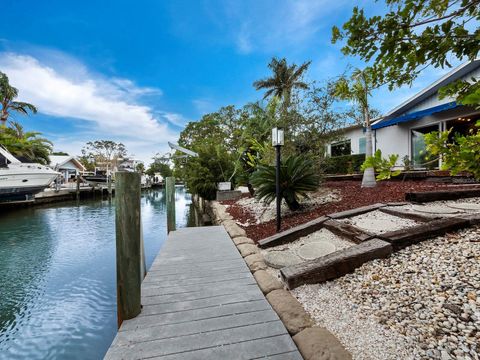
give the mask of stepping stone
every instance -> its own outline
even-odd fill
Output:
[[[297,255],[292,251],[287,250],[283,251],[276,251],[271,251],[267,252],[264,256],[264,262],[269,266],[273,268],[280,269],[286,266],[296,265],[305,261]]]
[[[335,245],[326,241],[319,241],[315,242],[309,243],[300,247],[297,251],[298,256],[305,260],[312,260],[324,256],[333,252],[336,250]]]
[[[414,210],[420,212],[436,214],[453,214],[461,212],[461,211],[457,209],[453,209],[446,206],[429,206],[413,205],[412,208]]]
[[[464,203],[458,203],[448,204],[447,206],[454,209],[464,210],[471,211],[476,211],[480,212],[480,204],[463,202]]]

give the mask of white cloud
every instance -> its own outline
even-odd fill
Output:
[[[178,114],[156,110],[139,102],[140,97],[148,95],[160,95],[161,91],[157,89],[137,86],[130,79],[110,78],[90,72],[83,66],[77,67],[78,72],[70,77],[72,63],[57,61],[53,64],[47,64],[31,56],[14,53],[0,53],[0,69],[9,76],[11,84],[19,89],[20,99],[35,104],[41,113],[67,119],[81,119],[88,128],[88,132],[66,135],[59,125],[59,140],[55,147],[64,146],[68,147],[70,152],[78,154],[81,148],[72,149],[71,143],[78,147],[78,139],[83,137],[89,140],[105,138],[124,142],[129,150],[144,160],[149,160],[152,154],[166,148],[166,141],[174,141],[179,135],[168,127],[168,122],[182,126],[182,117]]]
[[[233,32],[235,44],[240,53],[249,53],[254,50],[277,51],[292,46],[298,49],[309,42],[326,24],[324,19],[350,2],[343,0],[339,0],[334,3],[326,0],[313,1],[309,0],[287,0],[282,2],[282,6],[279,5],[277,0],[268,1],[260,4],[254,0],[243,2],[228,2],[226,7],[216,16],[228,17],[228,21]]]

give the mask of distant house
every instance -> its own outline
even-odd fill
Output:
[[[480,59],[460,65],[403,103],[393,109],[372,124],[374,148],[373,150],[380,149],[383,155],[398,154],[400,158],[396,166],[402,166],[404,157],[409,159],[415,169],[432,169],[440,167],[440,161],[426,158],[424,135],[433,131],[440,131],[452,129],[452,133],[467,134],[469,130],[473,128],[476,122],[480,117],[480,110],[467,106],[458,105],[453,98],[439,99],[438,90],[448,84],[459,79],[469,79],[473,77],[480,77]],[[348,152],[348,148],[350,145],[350,153],[356,154],[364,152],[364,139],[362,126],[346,128],[342,141],[330,144],[328,152],[332,157],[338,154],[342,155]]]
[[[67,182],[74,180],[76,176],[82,173],[86,170],[84,166],[75,158],[73,156],[63,155],[51,155],[50,158],[50,162],[49,166],[53,169],[61,173],[63,178]]]

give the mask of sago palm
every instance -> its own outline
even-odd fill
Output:
[[[315,191],[318,187],[320,178],[314,169],[314,165],[313,161],[302,156],[291,156],[282,162],[280,172],[280,197],[285,200],[290,210],[297,210],[301,207],[299,203],[301,198],[306,198],[308,192]],[[276,196],[276,172],[275,166],[267,165],[259,165],[258,170],[253,173],[251,177],[251,182],[256,189],[256,195],[257,199],[262,200],[268,204],[275,200]]]
[[[11,112],[15,112],[20,113],[26,115],[30,112],[35,114],[37,111],[36,107],[30,103],[15,101],[18,95],[18,89],[10,85],[9,80],[6,74],[0,72],[0,103],[1,107],[0,114],[0,127],[1,125],[5,126],[9,117]]]
[[[295,89],[307,89],[308,85],[302,81],[302,77],[312,61],[306,62],[299,66],[295,64],[289,65],[288,64],[285,58],[279,59],[274,57],[268,65],[269,69],[273,72],[271,76],[261,80],[255,81],[252,85],[258,90],[265,89],[264,99],[265,99],[273,95],[283,99],[283,107],[285,111],[289,108],[292,91]]]

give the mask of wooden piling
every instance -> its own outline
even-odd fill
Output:
[[[80,198],[80,185],[81,179],[80,175],[77,175],[76,178],[76,200],[79,200]]]
[[[175,207],[175,177],[167,177],[166,180],[165,190],[166,194],[166,198],[167,220],[167,233],[171,232],[176,230]]]
[[[141,236],[140,191],[140,176],[138,173],[122,172],[117,172],[116,175],[116,237],[116,258],[117,280],[117,304],[118,326],[125,320],[133,318],[139,314],[141,310],[141,281],[142,277],[141,270],[142,266],[141,257]]]

